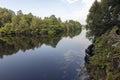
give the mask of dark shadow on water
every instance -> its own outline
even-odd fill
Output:
[[[71,38],[75,36],[80,34],[81,32],[81,30],[75,30],[77,31],[63,33],[52,35],[31,35],[33,36],[29,35],[24,36],[26,35],[14,35],[0,36],[0,56],[2,59],[4,55],[11,55],[19,51],[20,50],[24,51],[25,52],[27,50],[36,48],[40,47],[44,44],[52,47],[55,48],[59,41],[64,37],[71,37]]]

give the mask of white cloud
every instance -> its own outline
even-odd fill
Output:
[[[79,0],[66,0],[67,2],[71,4]]]
[[[88,13],[88,12],[83,10],[80,10],[78,11],[73,12],[73,15],[72,13],[74,20],[80,21],[82,24],[85,24],[86,16]]]
[[[91,6],[94,1],[95,0],[82,0],[81,3],[82,4],[84,5],[80,7],[82,8],[80,8],[78,9],[72,13],[72,15],[74,19],[75,20],[79,21],[83,24],[86,24],[86,19],[89,12],[89,10]]]
[[[65,20],[73,19],[73,20],[79,21],[81,24],[86,24],[86,19],[89,12],[89,10],[95,0],[62,0],[62,1],[66,1],[71,4],[77,2],[77,5],[80,5],[78,6],[77,7],[75,6],[76,4],[75,5],[68,5],[68,7],[70,7],[69,10],[70,11],[69,14],[66,15],[65,16],[63,16],[64,22]],[[100,1],[100,0],[99,0]],[[75,7],[75,8],[74,8]]]

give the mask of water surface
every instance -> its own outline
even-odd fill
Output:
[[[85,35],[86,31],[84,30],[78,35],[74,35],[74,37],[63,36],[51,37],[51,35],[48,39],[48,36],[36,37],[23,37],[25,36],[19,37],[0,37],[0,45],[1,43],[0,50],[0,80],[77,80],[78,76],[78,72],[80,68],[80,67],[84,65],[84,59],[85,53],[84,51],[90,43],[85,37]]]

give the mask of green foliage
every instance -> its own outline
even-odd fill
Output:
[[[6,23],[5,26],[0,29],[0,32],[4,32],[3,33],[7,32],[9,35],[11,33],[11,29],[12,25],[11,23]]]
[[[56,34],[60,34],[62,32],[72,32],[78,29],[81,29],[81,24],[79,22],[71,20],[70,21],[62,22],[60,18],[56,18],[55,15],[51,15],[50,17],[46,17],[43,19],[42,19],[39,17],[33,16],[32,13],[27,14],[23,14],[21,10],[18,11],[16,16],[12,10],[9,10],[4,8],[0,8],[0,15],[1,13],[0,17],[1,21],[0,22],[0,33],[4,35],[5,33],[5,35],[10,34],[35,34],[33,33],[42,34],[52,34],[50,35],[54,34],[52,35]]]
[[[94,80],[100,80],[98,79],[105,80],[119,80],[120,78],[120,69],[119,65],[120,55],[120,40],[119,42],[120,38],[120,35],[117,35],[116,32],[119,28],[118,27],[114,27],[111,31],[108,31],[104,34],[98,38],[97,37],[94,43],[93,52],[94,55],[91,58],[90,56],[90,61],[89,61],[90,63],[86,65],[87,69],[91,71],[90,72],[91,78],[92,76]],[[95,74],[97,75],[94,75]]]
[[[89,11],[89,12],[86,22],[87,20],[87,29],[88,31],[86,37],[93,40],[93,44],[94,46],[92,50],[94,51],[91,53],[95,54],[89,58],[89,63],[86,63],[86,67],[90,75],[90,78],[93,80],[119,80],[120,78],[120,66],[119,68],[120,62],[119,64],[120,58],[120,37],[119,33],[120,29],[120,0],[101,0],[101,2],[99,2],[96,0],[95,1]],[[118,32],[118,33],[116,32],[117,30]]]
[[[120,0],[101,0],[101,2],[99,2],[96,0],[95,1],[89,11],[89,12],[86,22],[87,20],[87,26],[88,30],[87,35],[88,38],[92,38],[94,39],[100,36],[106,32],[107,31],[112,29],[114,27],[112,26],[119,25],[120,23]]]
[[[4,8],[0,8],[0,28],[5,26],[6,23],[11,23],[12,16],[14,16],[16,14],[12,11]]]

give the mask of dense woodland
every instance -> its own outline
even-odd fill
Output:
[[[12,33],[12,35],[19,34],[58,34],[62,32],[68,32],[73,31],[77,29],[81,29],[81,24],[79,22],[71,20],[63,22],[62,22],[60,18],[56,18],[55,15],[51,15],[50,17],[46,17],[43,19],[39,17],[33,16],[32,13],[27,14],[23,14],[21,10],[18,11],[17,14],[11,10],[4,8],[0,8],[0,34],[3,35],[1,34],[7,35],[5,34],[9,35],[7,34],[11,35]]]
[[[96,0],[95,1],[91,7],[89,11],[89,13],[87,19],[87,29],[88,31],[86,36],[90,39],[92,39],[93,43],[93,44],[88,47],[88,49],[86,49],[86,54],[87,52],[86,58],[85,56],[86,61],[85,65],[89,75],[89,78],[85,79],[86,80],[120,80],[120,0],[102,0],[99,2]]]
[[[81,24],[79,22],[71,20],[63,22],[62,22],[60,18],[56,18],[55,15],[51,15],[50,17],[46,17],[43,19],[39,17],[33,16],[32,13],[27,14],[23,14],[21,10],[18,11],[16,15],[12,10],[11,10],[4,8],[0,8],[0,14],[3,14],[1,15],[0,16],[0,50],[1,53],[0,56],[2,59],[3,55],[10,55],[15,53],[20,50],[25,51],[29,49],[34,49],[34,48],[42,46],[44,44],[51,46],[55,48],[58,43],[62,38],[63,37],[71,37],[71,38],[75,36],[80,34],[81,32]]]
[[[87,34],[87,37],[92,38],[92,39],[100,36],[106,32],[106,31],[110,30],[115,26],[120,26],[120,0],[101,0],[101,2],[99,2],[96,0],[95,1],[91,7],[89,11],[89,12],[86,22],[87,20],[87,29],[89,30]]]

